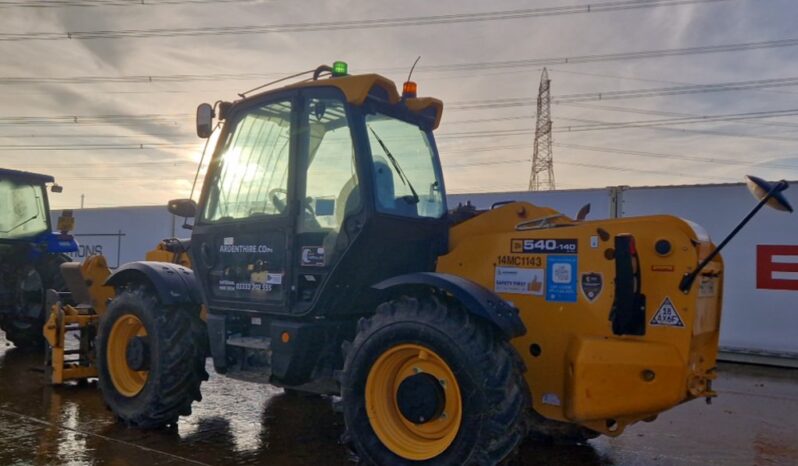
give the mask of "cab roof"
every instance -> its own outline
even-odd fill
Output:
[[[324,87],[333,87],[338,89],[344,94],[346,99],[351,105],[361,106],[375,87],[380,88],[385,91],[389,103],[393,105],[398,104],[403,100],[394,82],[386,77],[374,73],[370,74],[351,75],[312,80],[305,80],[267,91],[259,95],[288,90]],[[437,128],[441,120],[443,105],[441,100],[429,97],[404,98],[404,102],[412,112],[421,113],[431,108],[435,111],[435,117],[433,125],[433,129]]]
[[[42,184],[54,182],[54,177],[50,175],[36,173],[9,169],[0,168],[0,180],[9,179],[30,183],[35,184]]]

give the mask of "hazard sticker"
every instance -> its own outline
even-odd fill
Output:
[[[667,296],[649,323],[651,326],[685,327],[684,323],[670,299]]]

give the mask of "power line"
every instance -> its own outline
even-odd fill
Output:
[[[607,111],[651,115],[681,117],[685,117],[702,118],[706,116],[696,114],[679,112],[661,111],[646,109],[588,104],[572,103],[574,104],[563,104],[561,105],[583,108]],[[750,121],[746,119],[740,119],[729,122],[760,126],[765,126],[791,128],[798,128],[798,123],[779,121]]]
[[[95,115],[85,116],[73,115],[51,116],[16,116],[0,117],[0,123],[27,123],[54,122],[77,123],[84,121],[88,122],[101,121],[115,121],[144,120],[170,118],[188,118],[194,116],[190,114],[110,114],[106,115]]]
[[[692,156],[669,153],[652,152],[635,150],[614,148],[562,143],[554,143],[554,146],[559,147],[583,151],[587,151],[603,153],[609,153],[642,157],[672,160],[679,160],[716,165],[728,165],[748,167],[763,166],[793,170],[798,170],[798,165],[786,164],[775,162],[750,163],[750,162],[737,161],[723,158]]]
[[[73,7],[123,6],[143,6],[148,7],[165,5],[202,4],[231,3],[251,3],[255,0],[147,0],[66,0],[4,1],[0,0],[0,8],[9,7],[42,8]]]
[[[751,167],[781,168],[791,170],[798,170],[798,164],[787,164],[771,161],[754,163],[738,161],[719,157],[695,156],[671,153],[665,153],[615,148],[563,143],[553,143],[553,146],[563,148],[584,151],[619,154],[639,157],[672,160],[678,160],[715,165]],[[444,162],[445,167],[460,166],[486,166],[513,163],[528,163],[530,158],[522,159],[477,161],[462,164],[450,165]],[[444,158],[448,153],[464,152],[479,152],[505,150],[521,148],[528,148],[528,145],[508,145],[506,146],[484,146],[472,150],[452,151],[440,150]]]
[[[552,97],[552,104],[562,104],[624,99],[661,96],[684,95],[701,93],[749,90],[794,86],[798,86],[798,77],[790,77],[745,81],[688,85],[671,87],[624,90],[567,94]],[[507,98],[452,102],[447,105],[447,110],[466,110],[532,106],[535,105],[535,99],[529,96]]]
[[[420,70],[428,72],[471,71],[484,71],[490,69],[539,67],[555,64],[571,64],[645,58],[678,56],[683,55],[702,54],[798,46],[798,38],[777,40],[720,45],[604,54],[494,62],[487,61],[452,64],[419,66]],[[218,74],[131,75],[123,76],[94,76],[40,77],[31,76],[19,77],[0,77],[0,85],[59,84],[135,83],[177,82],[196,81],[240,80],[269,79],[285,75],[285,73],[222,73]],[[776,78],[772,80],[747,81],[732,83],[702,84],[679,86],[685,87],[742,86],[753,88],[777,87],[790,85],[796,85],[792,82],[783,84],[774,82],[780,80],[794,80],[798,78]],[[621,92],[661,92],[674,87],[655,89],[641,89]],[[395,72],[407,70],[395,68],[381,68],[381,72]],[[473,103],[478,104],[483,101],[474,101],[461,104]],[[772,86],[766,86],[767,81],[773,81]]]
[[[262,34],[280,32],[304,32],[361,29],[372,29],[494,21],[619,11],[669,6],[726,2],[731,0],[621,0],[582,5],[575,5],[531,8],[525,9],[426,16],[302,23],[216,27],[139,29],[60,32],[0,33],[0,41],[58,40],[69,39],[101,39],[210,36],[252,34]]]
[[[628,167],[623,167],[608,165],[604,165],[575,162],[568,162],[558,161],[559,164],[611,171],[625,172],[642,173],[653,174],[662,176],[664,172],[657,170],[640,169]],[[726,181],[740,181],[736,178],[714,176],[702,174],[701,175],[668,171],[666,175],[673,176],[678,176],[701,179],[714,179]]]
[[[786,136],[736,133],[731,133],[719,131],[703,129],[699,129],[679,128],[663,126],[639,126],[631,125],[624,129],[644,129],[664,131],[687,133],[706,134],[725,137],[728,137],[776,141],[797,142],[798,138]],[[565,120],[574,121],[582,123],[600,124],[605,122],[594,120],[565,117],[560,117],[560,120]]]
[[[157,143],[147,143],[145,144],[82,144],[60,145],[40,145],[18,144],[0,144],[0,151],[69,151],[124,150],[149,150],[169,148],[192,147],[196,147],[197,144]]]
[[[710,115],[690,117],[682,117],[653,120],[643,120],[620,122],[613,122],[591,123],[580,125],[561,127],[557,128],[554,132],[574,132],[604,130],[623,129],[631,127],[647,127],[668,125],[675,124],[680,125],[713,122],[719,122],[788,116],[798,116],[798,109],[788,109],[784,110],[779,110],[755,112],[750,112],[730,114]]]
[[[418,66],[420,70],[429,71],[468,71],[489,68],[495,69],[506,68],[520,68],[600,62],[666,57],[739,51],[788,47],[798,46],[798,39],[784,39],[778,40],[707,46],[629,52],[548,58],[515,60],[490,62],[443,65],[429,65],[425,67]]]

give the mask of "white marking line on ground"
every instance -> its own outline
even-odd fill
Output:
[[[773,395],[763,394],[758,394],[750,392],[745,392],[739,391],[718,389],[719,395],[733,395],[750,397],[755,398],[764,398],[777,400],[794,402],[798,402],[798,398],[786,396]]]
[[[94,433],[68,427],[62,424],[54,423],[30,416],[12,411],[0,408],[0,413],[18,417],[32,422],[74,432],[80,434],[97,438],[135,448],[149,452],[166,456],[181,461],[204,466],[211,466],[210,464],[183,457],[159,450],[146,447],[133,443]]]

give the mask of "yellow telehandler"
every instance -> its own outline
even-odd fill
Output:
[[[49,305],[50,313],[43,328],[44,339],[47,343],[47,350],[45,354],[45,377],[49,384],[60,385],[67,381],[80,381],[97,377],[96,356],[94,342],[97,332],[97,325],[104,314],[108,304],[116,294],[114,288],[105,285],[106,280],[111,276],[111,270],[104,255],[93,255],[86,258],[84,262],[65,262],[59,267],[66,286],[64,291],[48,290],[47,301]],[[191,264],[188,254],[189,242],[185,240],[170,238],[162,241],[153,249],[146,253],[144,260],[154,262],[175,263],[190,268]],[[74,335],[77,341],[70,343],[67,339],[69,335]]]
[[[210,138],[216,117],[221,125],[198,203],[190,199],[170,200],[169,211],[192,219],[191,268],[172,263],[139,262],[122,265],[105,283],[116,291],[97,327],[96,350],[99,388],[108,405],[125,424],[147,429],[175,423],[200,397],[207,355],[212,358],[216,372],[235,379],[263,381],[293,390],[340,395],[346,429],[344,436],[365,463],[384,465],[487,465],[502,462],[527,436],[557,436],[579,441],[601,434],[618,435],[627,427],[694,398],[714,396],[724,264],[706,232],[698,225],[668,215],[589,221],[523,202],[510,202],[482,212],[463,205],[449,212],[434,133],[444,108],[438,99],[417,97],[415,83],[405,82],[401,95],[391,80],[376,74],[349,75],[345,62],[317,68],[308,79],[197,109],[197,135]],[[782,193],[787,183],[772,184],[750,177],[760,203],[723,244],[766,203],[790,210]]]

